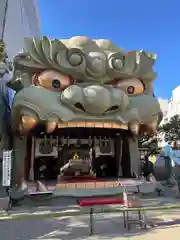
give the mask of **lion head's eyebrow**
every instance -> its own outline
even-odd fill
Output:
[[[67,39],[58,40],[58,39],[51,40],[47,37],[43,37],[42,39],[36,38],[26,38],[24,52],[16,55],[14,59],[14,71],[26,72],[31,75],[37,72],[49,69],[56,70],[67,75],[71,75],[76,79],[86,82],[90,82],[98,84],[104,84],[107,82],[117,78],[139,77],[144,82],[152,81],[156,78],[156,74],[153,69],[156,55],[145,51],[131,51],[127,52],[123,49],[118,47],[111,40],[97,39],[90,39],[87,37],[79,36],[81,37],[74,37]],[[15,79],[15,74],[10,85],[12,85]]]

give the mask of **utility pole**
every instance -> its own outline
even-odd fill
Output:
[[[5,4],[4,15],[2,26],[1,40],[4,40],[4,35],[6,23],[7,14],[8,6],[8,0],[6,0]]]

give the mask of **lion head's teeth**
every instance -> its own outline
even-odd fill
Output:
[[[138,136],[139,134],[140,125],[139,124],[137,121],[133,121],[129,123],[129,129],[133,135]]]
[[[157,116],[153,118],[151,122],[147,124],[148,127],[151,132],[154,133],[156,131],[158,124],[158,117]]]
[[[27,132],[35,127],[37,123],[37,119],[33,117],[27,116],[23,116],[21,117],[20,128],[21,130]]]
[[[48,121],[46,124],[46,131],[47,133],[51,133],[55,130],[57,126],[57,122],[55,121]]]
[[[96,122],[60,122],[62,123],[58,123],[58,128],[76,128],[80,127],[89,128],[101,128],[118,129],[123,129],[128,130],[128,126],[125,124],[110,123]]]

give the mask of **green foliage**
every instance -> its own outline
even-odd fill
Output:
[[[160,128],[160,132],[164,134],[164,137],[165,141],[169,143],[170,144],[174,142],[176,142],[180,140],[180,116],[178,115],[176,115],[172,117],[169,122],[161,126],[163,127]]]
[[[180,140],[180,116],[178,115],[174,115],[169,121],[169,122],[159,127],[158,127],[157,131],[155,135],[148,136],[144,136],[139,139],[139,147],[146,147],[150,149],[151,154],[157,154],[160,152],[160,148],[158,148],[158,135],[163,133],[164,139],[167,143],[171,144]]]
[[[4,59],[5,45],[3,41],[4,40],[0,40],[0,61],[3,61]]]
[[[158,147],[158,138],[159,128],[158,128],[156,133],[152,135],[150,135],[142,136],[139,140],[139,148],[148,148],[149,150],[149,155],[156,155],[160,153],[161,149],[161,148]]]

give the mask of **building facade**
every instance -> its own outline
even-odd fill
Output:
[[[172,94],[171,101],[170,99],[168,110],[168,119],[169,119],[173,116],[179,114],[180,114],[180,84],[179,86],[174,89],[173,88]]]
[[[170,99],[171,100],[165,99],[158,99],[161,109],[163,113],[163,118],[161,124],[163,124],[169,121],[169,119],[175,115],[180,114],[180,85],[173,89],[172,91],[172,95]]]
[[[163,113],[163,118],[160,124],[162,125],[167,123],[172,117],[178,114],[179,116],[180,114],[180,85],[173,89],[172,91],[172,95],[170,99],[171,100],[165,99],[158,99],[160,104],[161,109]],[[162,147],[164,147],[167,143],[164,141],[163,136],[160,136],[159,146]]]
[[[1,0],[0,3],[0,38],[3,39],[6,45],[6,50],[9,57],[11,60],[15,55],[16,54],[23,49],[24,43],[24,37],[30,37],[37,36],[37,37],[41,35],[40,26],[40,17],[39,10],[37,4],[37,0],[15,0],[17,1],[11,0]]]
[[[164,120],[165,119],[166,119],[168,114],[169,104],[169,100],[167,99],[158,99],[160,105],[163,115],[162,123]]]

